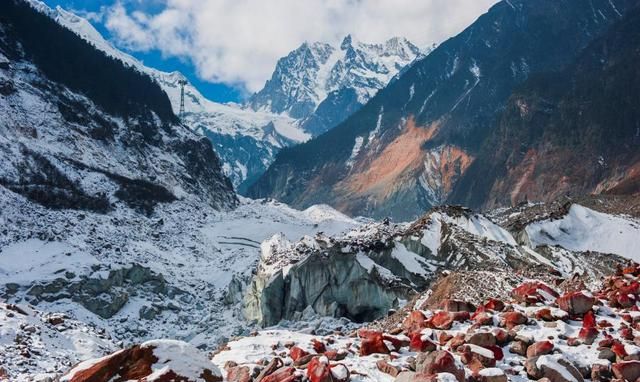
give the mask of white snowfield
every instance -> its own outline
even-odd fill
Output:
[[[139,264],[162,276],[169,287],[181,289],[185,294],[165,295],[143,292],[131,296],[121,310],[110,318],[104,319],[86,309],[79,303],[66,298],[51,302],[39,301],[37,309],[47,312],[62,312],[70,322],[81,322],[85,327],[58,333],[54,327],[46,330],[55,334],[50,341],[37,346],[55,352],[32,355],[33,363],[27,368],[12,363],[21,359],[18,354],[11,362],[3,360],[1,354],[14,354],[10,350],[23,318],[16,314],[16,323],[8,326],[0,312],[0,363],[14,375],[19,375],[15,382],[29,381],[35,375],[53,376],[68,369],[78,361],[102,356],[118,348],[158,338],[166,338],[186,341],[195,346],[205,345],[212,349],[227,338],[248,334],[249,327],[235,307],[222,302],[234,277],[249,277],[260,257],[260,242],[279,232],[295,240],[322,231],[332,235],[360,224],[327,206],[314,207],[306,211],[298,211],[279,203],[244,199],[236,211],[218,212],[202,204],[182,201],[157,206],[152,217],[145,217],[123,206],[105,215],[68,210],[52,211],[32,203],[0,187],[0,222],[8,231],[6,235],[0,235],[0,279],[3,283],[17,283],[20,289],[11,301],[25,307],[30,298],[27,292],[32,285],[65,277],[66,271],[74,272],[69,281],[76,282],[83,277],[106,279],[111,271]],[[141,308],[165,307],[154,319],[140,319]],[[92,330],[104,330],[104,337],[92,334]],[[39,318],[26,318],[28,323]],[[66,222],[74,223],[65,227]]]
[[[640,262],[640,222],[630,217],[615,216],[595,211],[579,205],[574,204],[567,215],[557,220],[547,220],[531,224],[525,229],[533,248],[542,245],[557,245],[569,250],[580,251],[594,251],[615,254]]]

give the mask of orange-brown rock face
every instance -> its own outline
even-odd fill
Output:
[[[420,198],[426,198],[432,204],[444,201],[452,189],[455,183],[473,161],[473,157],[463,150],[455,146],[445,145],[427,149],[423,146],[435,136],[441,124],[435,122],[428,126],[417,126],[412,116],[406,122],[403,128],[390,143],[367,146],[367,142],[356,157],[347,176],[333,187],[333,191],[336,195],[337,207],[346,213],[354,213],[367,206],[382,205],[392,200],[401,205],[404,198],[408,204],[418,208]],[[420,212],[416,208],[416,215]]]

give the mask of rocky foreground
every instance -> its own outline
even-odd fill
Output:
[[[603,279],[600,287],[590,291],[578,278],[556,278],[548,282],[528,280],[512,290],[510,299],[502,300],[491,298],[479,304],[453,299],[442,299],[436,308],[428,308],[431,293],[443,293],[436,289],[420,296],[400,311],[367,327],[348,333],[337,327],[333,334],[324,336],[280,330],[266,330],[228,343],[208,361],[204,354],[184,343],[173,341],[152,341],[120,351],[106,357],[81,363],[68,372],[62,381],[76,382],[93,381],[185,381],[284,382],[301,381],[322,382],[371,381],[514,381],[541,380],[558,382],[607,381],[636,381],[640,376],[640,309],[640,265],[634,263]]]

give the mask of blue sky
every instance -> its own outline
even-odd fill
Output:
[[[319,41],[337,44],[348,34],[363,42],[379,43],[393,37],[405,37],[415,44],[423,48],[442,41],[460,32],[498,0],[241,0],[42,0],[50,6],[61,6],[88,18],[101,33],[117,47],[131,54],[149,66],[165,71],[181,71],[206,97],[219,102],[238,102],[261,89],[273,72],[278,59],[286,55],[305,41]]]
[[[114,39],[111,33],[103,23],[92,21],[92,24],[109,40],[119,47],[143,62],[148,66],[165,71],[179,71],[189,78],[190,81],[208,98],[217,102],[241,102],[243,98],[247,96],[247,91],[238,86],[234,87],[223,83],[217,83],[201,79],[196,73],[196,69],[188,58],[180,58],[163,55],[160,50],[156,49],[146,51],[137,51],[129,49],[119,45],[117,39]],[[87,12],[100,12],[101,7],[112,5],[114,1],[96,0],[42,0],[51,7],[60,6],[68,10]],[[147,0],[134,5],[124,3],[129,8],[143,9],[148,12],[155,12],[160,11],[162,2],[151,0]]]

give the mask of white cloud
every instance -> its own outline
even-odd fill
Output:
[[[441,41],[460,32],[498,0],[167,0],[160,12],[147,14],[141,9],[135,9],[135,2],[128,3],[129,11],[120,3],[115,4],[106,11],[105,24],[119,44],[133,50],[146,51],[158,48],[164,55],[186,58],[193,62],[201,78],[210,81],[243,86],[250,91],[259,90],[270,76],[277,60],[305,41],[321,41],[336,42],[349,33],[360,41],[379,42],[395,36],[403,36],[421,46]]]

